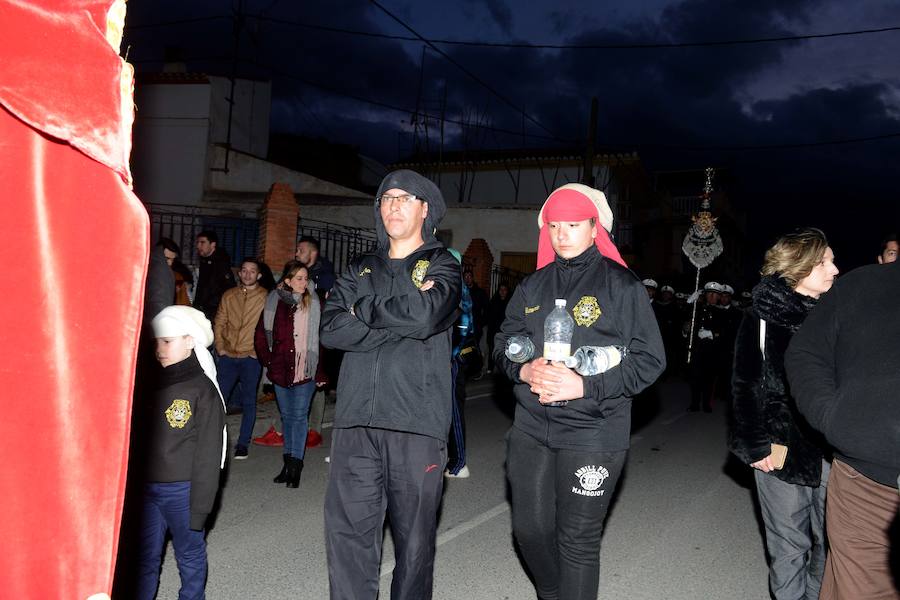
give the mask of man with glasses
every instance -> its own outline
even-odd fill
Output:
[[[378,245],[375,250],[354,258],[329,295],[322,317],[321,344],[346,351],[339,376],[330,460],[331,470],[325,502],[325,531],[331,599],[374,599],[378,595],[383,523],[387,512],[394,531],[395,561],[391,600],[431,599],[437,513],[441,497],[451,415],[451,327],[458,317],[462,283],[458,262],[433,235],[447,208],[439,189],[429,180],[410,170],[390,172],[380,185],[374,205]]]

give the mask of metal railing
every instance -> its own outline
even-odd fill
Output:
[[[318,239],[320,248],[320,254],[332,262],[336,275],[343,273],[352,258],[362,253],[372,250],[377,244],[377,236],[374,229],[356,228],[310,219],[299,218],[298,223],[298,240],[305,235]]]
[[[226,251],[231,259],[233,266],[239,266],[239,262],[245,257],[257,257],[258,247],[259,223],[257,219],[224,215],[218,211],[178,205],[153,204],[147,206],[151,224],[151,239],[154,244],[162,237],[172,238],[181,247],[181,261],[190,266],[197,266],[198,260],[195,244],[196,235],[205,229],[215,231],[218,237],[217,247]]]
[[[507,285],[511,294],[517,286],[528,274],[495,264],[491,268],[490,294],[492,298],[501,284]]]

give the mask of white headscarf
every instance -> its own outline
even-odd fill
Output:
[[[152,326],[155,337],[176,337],[188,335],[194,339],[194,352],[205,374],[215,386],[222,403],[223,411],[225,407],[225,401],[218,383],[216,367],[208,348],[213,344],[214,336],[211,324],[202,312],[189,306],[177,305],[171,305],[160,311],[152,321]],[[223,430],[223,449],[220,467],[224,465],[227,447],[227,434]]]

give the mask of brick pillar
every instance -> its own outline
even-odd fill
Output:
[[[277,277],[285,263],[294,258],[296,249],[297,231],[297,222],[299,214],[299,207],[295,197],[289,185],[282,183],[273,183],[260,210],[259,230],[259,256],[261,260],[269,265]]]
[[[482,238],[473,238],[463,256],[464,262],[472,266],[473,277],[478,286],[489,292],[491,281],[491,270],[493,263],[493,256],[486,241]]]

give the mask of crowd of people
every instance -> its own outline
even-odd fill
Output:
[[[270,382],[282,419],[282,432],[271,431],[256,442],[283,446],[283,466],[273,482],[299,488],[306,447],[320,443],[326,384],[337,385],[324,523],[331,599],[377,598],[384,517],[394,532],[395,567],[390,595],[394,600],[431,598],[438,511],[446,477],[469,478],[465,447],[466,381],[491,372],[510,380],[517,407],[506,444],[514,539],[541,600],[597,598],[603,525],[630,447],[631,401],[666,374],[683,374],[691,384],[690,411],[711,412],[717,400],[729,408],[729,450],[754,471],[770,563],[770,587],[773,598],[898,598],[891,555],[900,500],[900,425],[894,392],[900,371],[890,344],[900,332],[900,267],[896,235],[885,240],[877,263],[836,280],[835,256],[821,230],[805,229],[783,236],[766,254],[758,285],[737,299],[731,285],[710,281],[690,296],[633,274],[611,239],[613,214],[603,192],[580,184],[567,184],[549,195],[538,216],[537,270],[513,287],[502,282],[492,298],[479,287],[457,251],[447,248],[434,236],[447,208],[436,184],[413,171],[399,170],[384,178],[373,203],[377,247],[352,259],[339,278],[314,238],[300,238],[295,257],[275,276],[258,258],[244,258],[235,273],[213,230],[197,234],[198,271],[183,266],[176,242],[163,238],[154,252],[147,299],[156,366],[138,369],[135,413],[143,421],[133,454],[141,464],[128,501],[140,504],[133,597],[155,597],[165,532],[171,533],[182,582],[180,598],[203,598],[207,567],[204,531],[228,447],[235,461],[249,458],[259,392]],[[571,349],[588,348],[605,359],[593,372],[538,356],[521,363],[506,353],[507,341],[523,337],[543,349],[546,317],[561,304],[574,321]],[[239,437],[229,446],[223,427],[226,412],[241,412]]]

